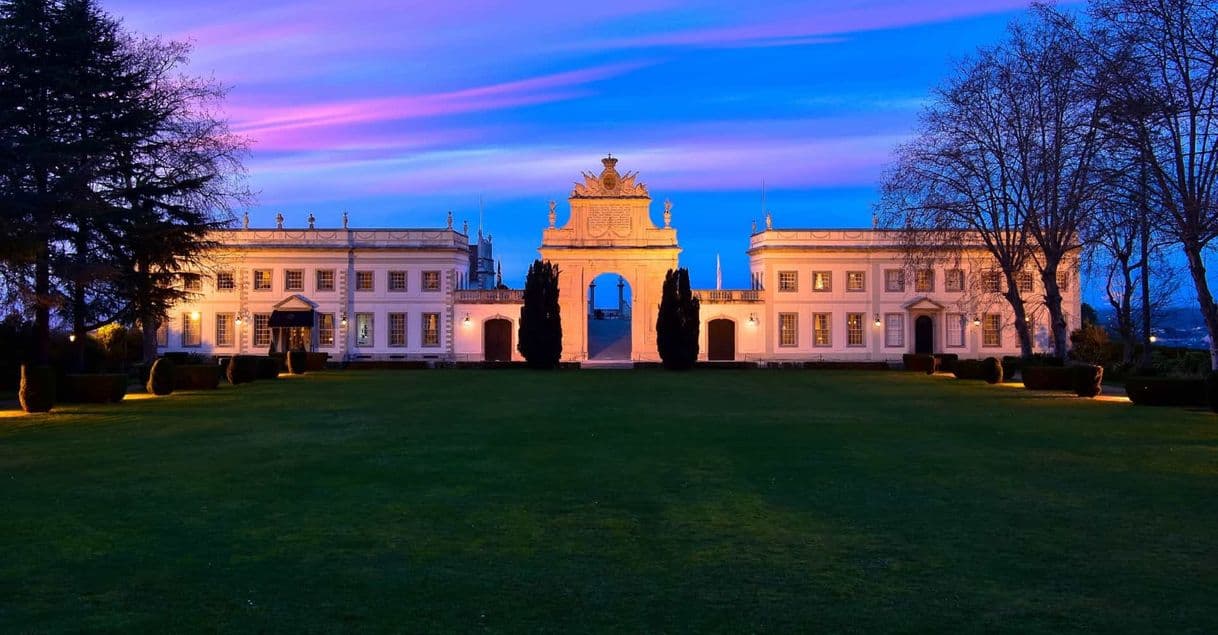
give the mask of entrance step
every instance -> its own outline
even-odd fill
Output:
[[[580,363],[580,369],[597,370],[632,370],[634,366],[633,362],[626,360],[588,360]]]

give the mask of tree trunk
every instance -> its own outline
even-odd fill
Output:
[[[1150,225],[1149,214],[1143,210],[1140,226],[1141,233],[1140,238],[1141,261],[1140,265],[1141,281],[1141,331],[1142,349],[1139,364],[1140,368],[1150,368],[1152,364],[1151,359],[1151,333],[1152,305],[1150,287]],[[1213,332],[1211,328],[1211,338]]]
[[[1049,314],[1050,324],[1050,330],[1053,338],[1054,354],[1056,358],[1064,360],[1067,354],[1068,332],[1068,325],[1062,307],[1062,298],[1057,279],[1058,264],[1056,262],[1046,263],[1046,267],[1042,271],[1042,283],[1045,289],[1045,305]]]
[[[1017,282],[1013,273],[1009,272],[1005,274],[1008,291],[1003,295],[1011,306],[1014,315],[1016,332],[1020,345],[1021,357],[1030,358],[1033,353],[1033,345],[1027,322],[1025,305],[1018,291]]]
[[[50,267],[48,247],[45,241],[40,239],[35,260],[35,313],[33,357],[33,364],[41,366],[50,364]]]
[[[144,312],[139,317],[139,321],[142,333],[142,357],[144,362],[149,363],[154,362],[158,354],[157,335],[157,330],[159,326],[155,317],[150,312]]]
[[[1211,370],[1218,370],[1218,307],[1214,306],[1213,296],[1208,286],[1205,267],[1201,252],[1203,248],[1194,241],[1184,241],[1183,246],[1196,291],[1200,310],[1204,319],[1209,339],[1209,347],[1211,358]]]

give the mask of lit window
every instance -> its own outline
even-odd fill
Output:
[[[407,291],[407,273],[404,271],[389,271],[389,283],[388,287],[389,291],[402,292]]]
[[[964,285],[964,274],[963,270],[957,269],[950,269],[945,272],[945,291],[950,292],[959,292],[963,291]]]
[[[215,327],[215,341],[217,347],[231,347],[233,344],[233,314],[229,313],[217,313]]]
[[[862,313],[847,313],[847,346],[864,346],[864,318]]]
[[[362,347],[370,347],[374,345],[374,322],[372,313],[357,313],[355,317],[356,345]]]
[[[1016,277],[1019,293],[1031,293],[1033,290],[1033,275],[1029,272],[1021,271],[1016,273]]]
[[[782,347],[794,347],[798,345],[798,314],[794,313],[779,313],[779,328],[780,338],[779,345]]]
[[[267,269],[263,269],[261,270],[254,270],[253,275],[253,291],[270,291],[272,288],[272,271]]]
[[[424,271],[422,274],[422,291],[433,292],[441,290],[441,277],[439,271]]]
[[[216,276],[216,287],[218,291],[231,291],[235,289],[235,280],[233,272],[218,272]]]
[[[884,320],[885,326],[885,346],[890,347],[900,347],[904,346],[905,331],[904,322],[904,314],[898,313],[885,314]]]
[[[168,347],[169,335],[169,330],[167,321],[163,321],[159,323],[156,333],[157,346],[161,347]]]
[[[858,292],[865,291],[865,272],[859,271],[851,271],[847,273],[847,283],[846,290],[849,292]]]
[[[781,292],[796,292],[798,289],[798,272],[794,271],[780,271],[778,274],[778,290]]]
[[[361,292],[370,292],[374,290],[374,279],[372,271],[356,271],[356,286],[355,290]]]
[[[422,313],[422,346],[434,347],[440,345],[440,313]]]
[[[828,347],[832,345],[830,328],[831,320],[831,315],[828,313],[814,313],[812,317],[813,319],[813,345],[817,347]]]
[[[826,292],[831,291],[832,281],[831,272],[825,271],[813,272],[813,292]]]
[[[915,291],[925,293],[934,292],[934,279],[935,281],[934,271],[930,269],[922,269],[915,272]]]
[[[990,270],[982,273],[982,287],[984,292],[989,293],[997,293],[1001,292],[1001,272],[994,270]]]
[[[297,269],[290,269],[285,271],[285,291],[304,291],[303,274],[303,270]]]
[[[199,292],[202,288],[202,282],[201,277],[195,274],[189,274],[183,278],[183,286],[186,291]]]
[[[959,313],[950,313],[945,316],[946,338],[946,345],[949,347],[963,347],[965,344],[966,322],[966,316]]]
[[[406,313],[388,313],[389,328],[388,343],[390,347],[405,347],[407,340]]]
[[[1071,274],[1068,272],[1059,272],[1057,275],[1057,282],[1060,292],[1067,292],[1070,287]]]
[[[333,346],[335,341],[334,314],[327,313],[323,313],[318,315],[318,336],[319,346]]]
[[[253,317],[253,346],[256,348],[264,348],[270,346],[272,332],[269,324],[270,318],[270,314],[255,314]]]
[[[316,291],[335,291],[335,274],[334,270],[318,270],[315,272],[316,278]]]
[[[1001,347],[1001,316],[998,314],[984,314],[982,318],[982,344],[986,347]]]
[[[181,345],[184,347],[197,347],[201,345],[201,334],[200,325],[201,319],[193,319],[190,312],[182,314],[182,322]]]
[[[905,274],[904,270],[896,269],[889,269],[884,271],[885,277],[885,291],[890,292],[903,292],[905,289]]]

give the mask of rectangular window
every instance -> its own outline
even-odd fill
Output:
[[[233,346],[233,314],[229,313],[217,313],[215,327],[215,342],[217,347],[229,347]]]
[[[1001,347],[1001,316],[998,314],[984,314],[982,318],[982,344],[986,347]]]
[[[945,291],[950,292],[959,292],[963,291],[964,285],[964,274],[963,270],[957,269],[950,269],[945,272]]]
[[[356,346],[365,347],[370,347],[374,345],[374,322],[372,313],[355,313]]]
[[[862,313],[847,313],[847,346],[865,346],[864,339],[864,317]]]
[[[187,291],[197,292],[202,290],[202,281],[201,277],[195,274],[191,274],[183,278],[183,288]]]
[[[290,269],[285,271],[285,291],[294,291],[301,292],[304,290],[303,275],[303,270],[297,269]]]
[[[915,272],[915,291],[925,293],[933,292],[935,278],[933,269],[922,269]]]
[[[389,326],[388,343],[390,347],[403,347],[407,345],[406,313],[388,313]]]
[[[796,292],[798,289],[798,272],[794,271],[780,271],[778,274],[778,291],[783,292]]]
[[[168,347],[169,339],[169,330],[167,321],[162,321],[158,326],[156,334],[157,342],[158,347]]]
[[[335,340],[335,330],[334,326],[335,322],[334,314],[326,313],[318,314],[318,336],[319,346],[333,347]]]
[[[1033,290],[1033,275],[1029,272],[1021,271],[1016,273],[1016,277],[1018,288],[1020,293],[1031,293]]]
[[[884,271],[885,277],[885,291],[890,292],[903,292],[905,289],[905,274],[904,270],[898,269],[889,269]]]
[[[268,269],[253,270],[253,291],[270,291],[272,288],[272,271]]]
[[[865,291],[865,272],[861,271],[849,271],[847,274],[847,279],[846,292],[860,292]]]
[[[219,291],[232,291],[236,289],[235,278],[233,272],[218,272],[216,275],[216,289]]]
[[[794,313],[779,313],[779,329],[780,337],[779,346],[784,347],[794,347],[798,345],[798,314]]]
[[[424,271],[422,274],[422,290],[428,292],[435,292],[441,290],[441,276],[439,271]]]
[[[335,274],[334,270],[316,270],[316,291],[322,292],[333,291],[335,290]]]
[[[201,316],[197,317],[198,313],[183,313],[181,340],[182,347],[197,347],[201,345],[201,330],[200,328]]]
[[[831,314],[827,313],[814,313],[812,317],[813,319],[813,345],[817,347],[828,347],[832,345],[831,334]]]
[[[812,273],[813,279],[812,283],[814,292],[827,292],[831,291],[832,284],[832,279],[831,272],[825,271],[817,271]]]
[[[253,319],[254,324],[253,331],[253,346],[256,348],[265,348],[270,346],[271,342],[271,329],[269,324],[270,314],[254,314]]]
[[[407,291],[407,272],[403,271],[390,271],[389,274],[388,290],[395,292],[403,292]]]
[[[904,318],[904,314],[898,313],[890,313],[885,315],[884,319],[885,323],[885,346],[890,347],[903,347],[905,335]]]
[[[422,346],[433,347],[440,345],[440,313],[422,313]]]
[[[1057,275],[1057,282],[1060,292],[1064,293],[1068,291],[1070,287],[1071,276],[1070,272],[1059,272]]]
[[[374,279],[372,271],[356,271],[356,285],[355,290],[359,292],[372,292],[374,289]]]
[[[982,287],[984,292],[989,293],[1000,293],[1002,288],[1001,279],[1001,272],[996,270],[989,270],[982,273]]]
[[[966,319],[965,314],[955,313],[948,313],[945,318],[946,336],[946,347],[965,347]]]

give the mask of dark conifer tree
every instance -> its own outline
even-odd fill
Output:
[[[562,351],[562,329],[559,303],[558,268],[550,262],[537,260],[530,266],[526,279],[519,324],[518,349],[532,369],[553,369],[558,365]]]
[[[687,268],[667,271],[663,287],[657,322],[657,345],[664,367],[671,370],[687,370],[694,367],[699,353],[700,311],[700,302],[692,295]]]

